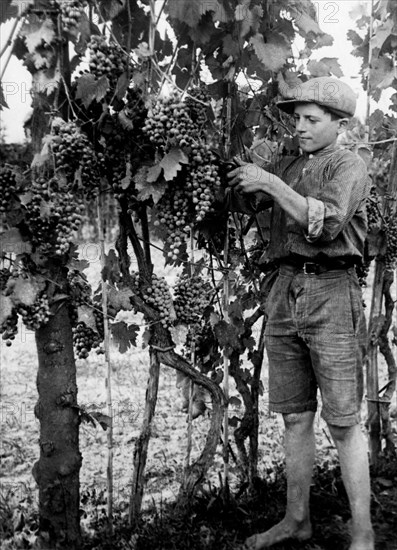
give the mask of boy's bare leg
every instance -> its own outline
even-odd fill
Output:
[[[245,542],[244,548],[248,550],[261,550],[288,539],[306,540],[310,538],[312,534],[309,512],[309,503],[310,487],[313,471],[315,445],[313,423],[315,414],[310,411],[302,413],[283,415],[285,426],[285,443],[287,490],[287,507],[284,519],[269,530],[249,537]]]
[[[330,432],[335,442],[338,451],[343,481],[349,500],[352,516],[352,539],[350,550],[374,550],[374,535],[371,524],[370,513],[370,483],[367,445],[359,425],[344,427],[340,427],[329,425]]]

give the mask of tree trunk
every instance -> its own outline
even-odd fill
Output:
[[[68,307],[64,303],[50,319],[48,323],[36,332],[36,340],[39,364],[37,383],[39,399],[35,409],[35,413],[40,422],[40,457],[33,467],[33,474],[39,487],[39,527],[41,547],[50,549],[63,548],[74,550],[80,547],[79,500],[79,475],[82,459],[79,449],[79,416],[77,406],[76,370],[73,352],[73,342]]]

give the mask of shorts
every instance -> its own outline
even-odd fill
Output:
[[[266,301],[265,310],[268,317],[265,334],[265,340],[269,364],[269,398],[271,410],[286,414],[317,410],[317,388],[322,396],[322,416],[327,423],[338,426],[351,426],[360,422],[360,412],[363,393],[363,363],[366,350],[367,334],[361,291],[355,269],[327,271],[318,275],[304,273],[294,267],[283,265]]]

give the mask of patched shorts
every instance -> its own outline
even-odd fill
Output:
[[[363,364],[367,338],[361,291],[355,269],[327,271],[318,275],[304,273],[291,266],[283,265],[266,301],[265,311],[268,316],[265,335],[266,346],[269,362],[269,398],[271,411],[283,413],[295,413],[317,410],[317,388],[322,394],[322,416],[327,423],[339,426],[349,426],[360,422],[360,411],[363,394]]]

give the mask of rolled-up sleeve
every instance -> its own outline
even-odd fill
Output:
[[[308,230],[305,238],[312,243],[323,243],[333,241],[350,221],[367,196],[369,189],[369,180],[365,163],[361,158],[355,155],[344,158],[334,167],[329,179],[319,190],[316,199],[308,197]]]
[[[308,230],[305,236],[308,242],[315,242],[321,235],[323,231],[324,221],[325,206],[323,202],[312,197],[307,197],[308,213]]]

